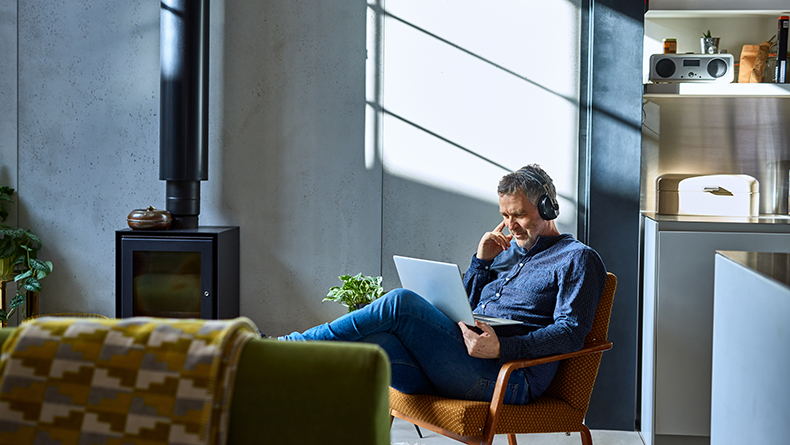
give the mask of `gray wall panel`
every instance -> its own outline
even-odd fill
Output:
[[[619,277],[610,323],[609,337],[615,347],[604,354],[586,420],[590,428],[634,431],[636,418],[639,298],[638,288],[639,266],[639,208],[640,176],[641,63],[643,35],[643,5],[639,2],[612,0],[600,1],[590,0],[594,6],[591,18],[594,34],[591,50],[592,54],[590,134],[589,174],[588,242],[602,257],[608,270]]]
[[[16,1],[5,0],[0,3],[0,185],[16,187],[17,125],[17,14]],[[7,210],[13,211],[6,223],[16,222],[16,213],[13,206],[6,206]]]

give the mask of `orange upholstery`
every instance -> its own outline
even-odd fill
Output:
[[[492,402],[483,402],[449,399],[437,396],[419,395],[407,395],[390,387],[390,406],[392,415],[468,444],[492,444],[494,434],[508,434],[510,443],[516,444],[515,434],[565,432],[581,432],[583,445],[592,445],[590,432],[583,423],[603,352],[611,348],[612,344],[606,340],[613,299],[617,280],[613,273],[608,273],[605,288],[596,312],[592,329],[585,339],[585,345],[580,351],[536,359],[511,361],[502,366]],[[558,370],[550,386],[541,397],[527,405],[508,405],[503,403],[505,383],[513,370],[561,359]]]

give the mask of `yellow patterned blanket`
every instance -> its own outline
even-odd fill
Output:
[[[0,361],[0,444],[134,444],[147,445],[170,444],[224,444],[226,440],[231,395],[237,362],[244,345],[257,330],[251,321],[244,317],[233,320],[198,320],[158,319],[141,317],[112,320],[50,317],[37,319],[19,326],[3,346]]]

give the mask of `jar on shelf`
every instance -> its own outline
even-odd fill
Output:
[[[677,51],[677,43],[675,38],[667,38],[663,39],[663,50],[664,54],[675,54]]]

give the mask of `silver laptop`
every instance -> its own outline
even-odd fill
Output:
[[[460,268],[455,264],[426,260],[395,255],[393,257],[400,280],[403,288],[413,291],[427,300],[454,322],[462,321],[469,326],[474,326],[474,320],[480,320],[492,326],[523,324],[518,321],[487,316],[473,313],[470,307],[467,294],[463,282]]]

